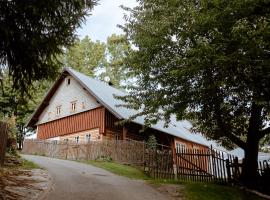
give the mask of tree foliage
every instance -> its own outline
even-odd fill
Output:
[[[33,81],[54,77],[56,70],[59,66],[56,58],[62,51],[63,47],[71,45],[75,38],[74,30],[78,28],[85,19],[85,17],[97,2],[94,0],[81,0],[59,1],[51,0],[43,1],[37,0],[26,2],[18,0],[2,0],[0,4],[0,68],[7,68],[13,79],[14,88],[19,89],[22,93],[26,91]]]
[[[109,77],[111,82],[114,86],[118,88],[122,87],[127,84],[128,84],[128,80],[132,75],[130,71],[126,66],[124,62],[124,60],[130,50],[131,46],[127,39],[124,35],[119,35],[113,34],[107,38],[107,42],[106,45],[107,49],[106,54],[107,62],[103,69],[104,71],[100,76],[103,80],[105,76]]]
[[[95,71],[103,67],[106,63],[105,50],[106,52],[106,45],[103,43],[99,41],[94,42],[87,36],[81,40],[77,39],[74,45],[67,49],[66,53],[63,56],[63,62],[65,66],[71,67],[81,72],[90,76],[94,76]]]
[[[270,2],[262,0],[234,0],[230,1],[222,0],[201,0],[197,1],[183,0],[156,1],[152,0],[140,0],[139,5],[133,9],[126,9],[130,11],[130,16],[126,16],[127,21],[123,29],[136,48],[127,58],[127,65],[134,70],[139,86],[134,88],[130,95],[124,99],[132,104],[134,108],[142,108],[142,114],[146,115],[149,123],[155,122],[162,117],[169,121],[170,115],[175,114],[180,119],[188,119],[192,121],[196,130],[201,132],[208,137],[222,142],[227,145],[235,144],[245,150],[245,166],[243,170],[243,176],[251,181],[256,175],[258,144],[260,139],[270,132],[269,124],[270,120],[270,12]]]
[[[8,74],[8,72],[3,72],[3,78],[2,85],[3,87],[0,94],[0,121],[4,120],[10,122],[12,130],[9,130],[16,139],[21,149],[24,138],[27,132],[32,131],[25,127],[26,124],[29,119],[30,115],[33,113],[37,106],[41,101],[45,93],[51,85],[50,81],[33,82],[34,87],[30,90],[28,90],[29,96],[23,96],[15,90],[14,91],[12,79]]]
[[[126,66],[124,60],[126,56],[130,49],[130,44],[124,35],[119,35],[113,34],[107,38],[107,42],[105,43],[98,41],[92,41],[87,35],[85,38],[76,40],[75,44],[66,50],[65,54],[62,55],[61,60],[64,65],[75,69],[81,72],[90,76],[95,76],[102,80],[109,76],[111,82],[114,86],[119,88],[123,86],[128,83],[128,79],[132,76],[130,72]]]

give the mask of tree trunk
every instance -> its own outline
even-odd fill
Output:
[[[258,165],[258,156],[259,142],[259,138],[258,138],[253,135],[248,135],[247,141],[247,145],[245,151],[245,157],[243,163],[242,173],[240,179],[240,180],[246,187],[251,188],[255,188],[257,184],[258,180],[258,169],[257,171]]]

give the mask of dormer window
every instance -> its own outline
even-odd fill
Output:
[[[57,106],[56,109],[56,115],[60,115],[61,113],[61,106]]]
[[[76,107],[77,101],[73,101],[72,103],[71,101],[71,111],[74,112],[76,111]]]
[[[67,78],[66,80],[66,84],[67,86],[70,85],[71,80],[69,79],[71,78]]]

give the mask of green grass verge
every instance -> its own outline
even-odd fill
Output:
[[[186,200],[261,200],[263,199],[255,195],[240,189],[236,187],[233,187],[215,184],[199,183],[186,183],[183,192]]]
[[[90,164],[97,167],[102,168],[111,172],[118,175],[127,177],[132,179],[136,179],[149,180],[150,178],[143,173],[142,170],[139,169],[131,166],[120,164],[112,162],[96,161],[82,161],[85,163]]]
[[[122,176],[128,177],[128,178],[145,180],[149,183],[157,186],[163,184],[179,184],[185,187],[178,192],[182,192],[184,196],[184,200],[259,200],[263,199],[255,195],[242,190],[236,187],[233,187],[222,185],[211,183],[195,183],[191,182],[170,180],[160,179],[153,179],[146,175],[138,168],[126,165],[116,163],[112,162],[96,161],[83,161],[83,163],[91,164],[92,165],[109,171],[115,174]]]
[[[28,160],[24,159],[21,158],[22,164],[21,168],[24,169],[28,170],[33,169],[41,169],[41,167],[33,162]]]

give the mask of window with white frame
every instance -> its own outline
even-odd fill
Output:
[[[62,105],[56,107],[56,114],[57,116],[61,114],[61,106]]]
[[[71,104],[71,111],[74,112],[76,111],[76,107],[77,101],[72,101]]]
[[[175,143],[176,149],[176,153],[180,153],[182,151],[187,148],[186,144],[181,142],[177,142]]]
[[[79,136],[75,136],[75,142],[78,143],[79,143]]]
[[[89,142],[90,142],[91,138],[91,134],[86,134],[85,137],[86,141]]]
[[[193,153],[195,153],[195,159],[198,159],[198,156],[200,148],[197,146],[193,146]]]

